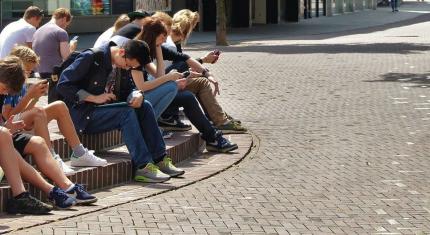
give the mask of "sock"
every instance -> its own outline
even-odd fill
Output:
[[[13,198],[15,199],[19,199],[25,196],[28,192],[25,191],[23,192],[18,195]]]
[[[83,156],[86,153],[87,149],[82,146],[84,145],[80,144],[72,149],[74,156],[79,157]]]
[[[69,192],[69,191],[73,190],[73,189],[75,186],[75,184],[72,184],[70,187],[65,190],[65,192]]]

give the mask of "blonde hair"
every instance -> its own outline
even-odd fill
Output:
[[[65,8],[59,8],[57,9],[53,12],[52,17],[57,20],[64,18],[66,18],[66,21],[69,22],[72,18],[72,16],[69,9]]]
[[[121,14],[116,20],[113,26],[114,28],[113,32],[115,33],[117,31],[121,28],[125,26],[126,24],[130,23],[130,19],[127,14]]]
[[[24,64],[28,64],[30,63],[35,64],[39,64],[40,59],[32,49],[26,46],[15,46],[10,53],[11,56],[15,56],[19,58]]]
[[[165,25],[168,29],[169,31],[172,27],[173,23],[172,17],[166,13],[165,12],[157,11],[151,17],[158,19],[160,19]]]
[[[198,12],[194,12],[188,9],[184,9],[179,11],[174,14],[172,20],[173,20],[172,31],[176,34],[180,34],[184,36],[184,41],[181,43],[185,44],[189,37],[192,31],[199,21],[200,16]]]

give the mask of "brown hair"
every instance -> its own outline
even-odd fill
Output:
[[[21,59],[21,60],[24,64],[31,63],[35,64],[39,64],[39,58],[34,51],[30,48],[26,46],[17,46],[13,48],[9,55],[14,56],[15,56]]]
[[[36,6],[30,6],[25,10],[23,18],[26,20],[28,20],[34,17],[43,17],[43,10]]]
[[[151,59],[155,59],[156,47],[156,40],[159,35],[163,35],[167,36],[167,31],[166,27],[163,22],[159,19],[157,19],[150,17],[146,17],[148,18],[145,18],[143,23],[142,30],[136,37],[135,39],[141,40],[146,42],[148,45],[150,49],[150,55]]]
[[[0,82],[4,84],[7,88],[9,94],[14,94],[20,92],[24,83],[26,78],[21,60],[18,57],[14,56],[8,56],[1,60],[0,61]]]
[[[115,33],[117,31],[121,28],[125,26],[126,24],[130,23],[130,19],[127,14],[121,14],[116,20],[113,26],[114,28],[113,32]]]
[[[67,22],[69,22],[72,18],[72,16],[69,9],[63,8],[59,8],[57,9],[53,12],[52,17],[57,20],[61,19],[65,17]]]
[[[158,11],[154,13],[151,17],[158,19],[159,19],[165,24],[168,29],[170,29],[172,27],[173,21],[171,16],[164,12]]]

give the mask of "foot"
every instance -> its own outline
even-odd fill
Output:
[[[94,167],[103,166],[107,165],[107,161],[94,155],[94,151],[86,150],[86,152],[83,156],[79,157],[77,157],[73,154],[72,153],[71,160],[71,166],[76,167]]]
[[[18,199],[12,198],[7,201],[6,210],[8,213],[13,214],[48,214],[53,208],[53,207],[45,203],[44,203],[30,195],[28,192],[24,192],[24,194],[19,198]]]
[[[181,169],[174,166],[170,157],[166,156],[161,162],[157,163],[157,165],[162,172],[169,175],[171,177],[176,177],[184,174],[185,172],[185,171]]]
[[[54,187],[51,191],[48,196],[48,198],[53,204],[57,209],[67,209],[75,205],[77,202],[75,198],[69,196],[66,192],[61,189],[57,187]]]
[[[58,154],[55,154],[54,158],[58,163],[60,167],[60,168],[65,174],[69,174],[74,172],[74,170],[64,162]]]
[[[225,134],[235,134],[244,133],[248,130],[239,123],[237,122],[230,121],[230,122],[224,125],[216,126],[217,129],[222,131]]]
[[[183,122],[179,119],[172,117],[165,119],[164,119],[160,117],[158,121],[159,126],[165,130],[170,131],[187,131],[192,129],[191,125],[187,124]]]
[[[66,191],[67,194],[71,197],[75,198],[77,202],[78,205],[85,205],[93,203],[97,201],[98,199],[94,196],[85,191],[83,186],[79,184],[75,184],[74,188],[69,191]]]
[[[217,152],[226,153],[234,150],[239,148],[238,147],[237,144],[233,143],[226,139],[222,136],[222,133],[218,132],[216,135],[215,141],[213,142],[206,142],[206,149],[209,151],[213,152]]]
[[[160,131],[162,135],[163,139],[168,139],[172,138],[172,137],[174,133],[171,131],[165,131],[163,128],[159,127]]]
[[[170,179],[170,176],[164,173],[155,165],[151,163],[148,163],[145,167],[136,171],[134,178],[135,181],[149,183],[159,183],[164,182]]]

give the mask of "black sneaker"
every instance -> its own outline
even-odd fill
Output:
[[[164,129],[162,130],[169,131],[187,131],[192,129],[191,125],[183,123],[181,120],[173,117],[170,117],[166,119],[164,119],[160,117],[158,121],[159,128],[160,127]]]
[[[53,209],[52,206],[48,205],[49,204],[44,203],[30,195],[28,192],[24,192],[18,199],[12,198],[7,201],[6,211],[11,214],[47,214]]]
[[[218,131],[214,142],[206,142],[206,149],[209,151],[214,152],[218,152],[225,153],[238,149],[238,148],[237,144],[231,142],[223,137],[221,132]]]

